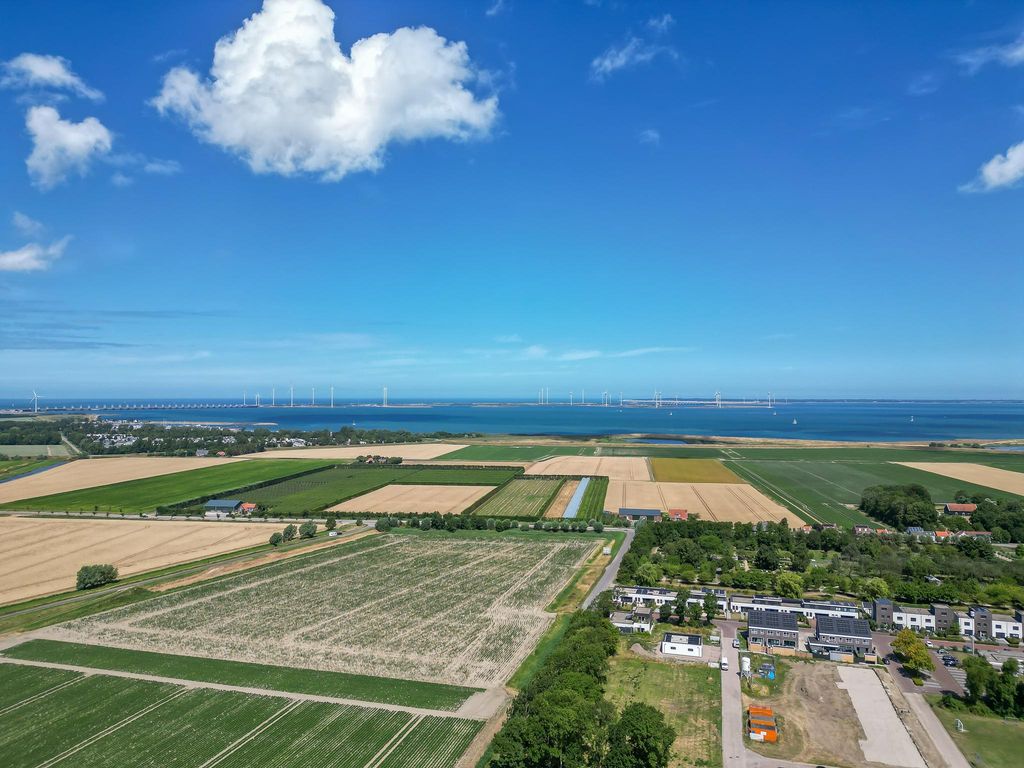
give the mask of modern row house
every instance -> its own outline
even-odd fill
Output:
[[[873,645],[869,623],[866,619],[824,616],[817,619],[814,639],[808,642],[811,652],[823,655],[829,655],[833,653],[850,654],[862,657],[873,652]]]
[[[660,608],[665,605],[673,606],[680,596],[678,591],[654,587],[616,587],[614,595],[615,601],[620,605],[641,605]],[[702,604],[707,594],[713,594],[716,598],[719,611],[724,612],[728,609],[728,598],[725,589],[707,587],[690,590],[686,599],[687,605]]]
[[[644,632],[649,633],[653,630],[654,622],[652,608],[642,607],[635,607],[632,611],[615,611],[609,617],[612,624],[623,634],[639,633]]]
[[[873,618],[878,626],[899,629],[905,628],[943,634],[953,631],[959,634],[981,638],[1013,638],[1024,639],[1024,612],[1017,610],[1014,615],[994,613],[987,607],[973,606],[966,611],[958,611],[945,604],[936,603],[927,607],[903,606],[886,599],[878,599],[873,602]]]
[[[799,642],[799,632],[796,616],[792,613],[784,613],[775,611],[751,610],[747,612],[748,628],[747,643],[774,648],[797,649]]]
[[[771,596],[734,594],[729,599],[729,611],[746,614],[754,610],[803,615],[806,619],[816,619],[822,616],[857,618],[861,615],[858,603],[848,601],[796,599]]]

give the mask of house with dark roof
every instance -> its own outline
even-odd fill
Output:
[[[660,646],[661,652],[668,655],[685,656],[699,658],[702,656],[703,641],[701,635],[674,633],[666,633],[663,637]]]
[[[748,622],[748,643],[762,645],[772,648],[778,648],[797,649],[799,640],[799,632],[796,615],[789,613],[784,613],[773,611],[751,610],[747,612]]]
[[[846,653],[862,656],[873,652],[873,643],[869,624],[866,619],[823,616],[817,619],[814,639],[809,642],[810,651],[822,655],[828,655],[833,652]]]
[[[618,517],[631,522],[643,521],[658,522],[662,521],[662,511],[658,509],[629,508],[620,507],[617,513]]]
[[[946,503],[943,508],[944,515],[954,515],[968,517],[977,510],[977,505],[973,503]]]

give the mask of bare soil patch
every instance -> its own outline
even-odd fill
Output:
[[[95,487],[241,461],[245,459],[235,458],[157,457],[108,457],[72,461],[37,474],[0,484],[0,503],[4,503]]]
[[[348,446],[335,446],[273,450],[248,455],[247,458],[266,459],[296,458],[313,459],[353,459],[362,455],[378,455],[392,457],[399,456],[405,459],[433,459],[467,446],[461,444],[429,443],[415,443],[413,444],[383,444]]]
[[[578,480],[573,480],[564,483],[543,516],[546,518],[561,519],[569,503],[579,484]]]
[[[975,484],[1024,496],[1024,473],[970,463],[950,462],[895,462],[904,466]]]
[[[107,563],[115,565],[123,576],[208,557],[266,542],[279,525],[260,523],[162,521],[146,520],[101,520],[13,517],[0,517],[0,602],[6,603],[73,589],[77,570],[84,564]]]
[[[559,456],[534,463],[526,470],[526,474],[556,475],[606,476],[614,480],[652,480],[647,460],[642,457],[599,457],[577,456]]]
[[[403,513],[428,514],[436,512],[443,514],[459,514],[480,498],[494,490],[494,486],[456,485],[452,486],[440,485],[401,485],[396,484],[386,486],[329,508],[330,512],[393,514]]]
[[[649,509],[659,509],[665,512],[670,509],[681,509],[700,516],[704,520],[728,522],[751,522],[788,520],[791,525],[803,525],[796,515],[747,484],[709,483],[668,483],[610,480],[604,508],[613,514],[621,507]]]

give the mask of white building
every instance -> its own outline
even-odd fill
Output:
[[[762,595],[749,595],[733,594],[729,599],[729,608],[731,612],[745,614],[752,610],[758,610],[802,615],[809,620],[825,616],[833,618],[858,618],[861,612],[857,604],[849,601],[796,599]]]
[[[698,658],[702,656],[703,641],[700,635],[679,634],[673,633],[666,633],[663,637],[660,646],[661,652],[665,654]]]
[[[652,631],[654,622],[651,608],[639,607],[632,612],[620,611],[613,612],[609,617],[611,622],[621,633],[626,634],[644,632],[648,633]]]

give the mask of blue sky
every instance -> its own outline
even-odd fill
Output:
[[[545,384],[554,398],[574,389],[693,394],[880,397],[1024,397],[1024,248],[1024,12],[1017,3],[734,3],[600,2],[329,2],[301,0],[182,2],[164,4],[39,2],[8,6],[0,32],[0,380],[1,396],[210,395],[333,384],[339,396],[367,396],[387,383],[394,397],[531,397]]]

